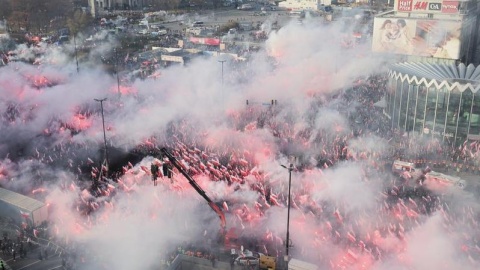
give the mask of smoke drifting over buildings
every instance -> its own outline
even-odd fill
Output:
[[[380,168],[391,150],[389,142],[360,124],[355,129],[350,125],[348,115],[356,115],[364,104],[342,104],[338,97],[361,80],[381,73],[387,60],[371,55],[368,47],[358,46],[350,50],[341,47],[340,25],[325,26],[306,21],[303,26],[292,23],[271,34],[266,42],[266,50],[257,53],[244,63],[225,62],[224,85],[221,79],[221,66],[216,59],[197,58],[188,65],[163,69],[159,79],[135,80],[119,97],[116,80],[92,63],[82,63],[78,75],[74,62],[62,50],[47,48],[39,67],[15,61],[0,69],[0,183],[4,187],[39,198],[49,204],[53,235],[84,247],[89,262],[85,269],[99,269],[99,264],[112,269],[149,269],[180,243],[214,239],[219,229],[218,218],[178,172],[172,179],[160,178],[156,188],[151,184],[150,165],[154,160],[165,161],[154,149],[167,146],[183,159],[190,173],[213,200],[222,204],[227,217],[227,225],[244,238],[255,238],[259,242],[258,251],[276,256],[284,251],[288,172],[280,166],[293,161],[298,170],[292,172],[291,236],[293,241],[292,256],[314,262],[323,268],[342,269],[478,269],[479,248],[474,240],[478,233],[478,203],[463,191],[450,192],[446,195],[431,193],[420,196],[394,196],[403,192],[392,176]],[[91,181],[99,177],[99,166],[103,157],[103,131],[99,103],[93,100],[107,97],[104,103],[105,123],[112,167],[119,166],[117,183],[109,182],[97,197],[90,188]],[[19,57],[30,55],[32,48],[17,48]]]

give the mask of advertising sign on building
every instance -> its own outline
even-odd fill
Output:
[[[430,13],[444,13],[453,14],[458,12],[459,1],[432,0],[427,1],[423,0],[397,0],[397,4],[395,6],[397,11],[399,12]]]
[[[189,41],[195,44],[202,44],[206,45],[219,46],[220,44],[220,39],[216,38],[212,38],[196,37],[190,37]]]
[[[372,51],[376,52],[409,55],[424,56],[437,58],[456,59],[460,59],[461,35],[461,22],[454,21],[421,20],[402,18],[374,18],[374,28],[372,42]]]
[[[443,1],[442,6],[442,13],[449,13],[451,14],[458,13],[459,2],[457,1]]]
[[[413,0],[398,0],[398,11],[408,12],[412,11],[412,8]]]

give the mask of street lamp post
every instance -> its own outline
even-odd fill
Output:
[[[228,60],[218,60],[218,62],[222,63],[222,86],[223,84],[223,63],[224,63]]]
[[[95,101],[100,102],[101,107],[102,123],[103,128],[104,144],[104,162],[108,172],[108,154],[107,147],[106,132],[105,128],[104,115],[103,102],[107,100],[107,98],[102,98],[104,99],[94,99]],[[102,164],[103,166],[103,163]]]
[[[120,87],[120,81],[119,76],[118,72],[119,74],[118,61],[118,53],[116,48],[114,49],[115,55],[115,69],[117,81],[117,87],[118,95],[121,96]]]
[[[222,100],[223,106],[225,105],[224,98],[224,88],[223,90],[224,82],[224,63],[227,61],[224,59],[220,60],[217,61],[221,63],[222,71],[221,75],[222,77]]]
[[[218,60],[219,63],[220,61],[222,68],[222,87],[224,83],[224,62],[225,64],[226,60]]]
[[[285,249],[286,247],[285,261],[287,264],[287,268],[288,270],[289,250],[290,244],[289,227],[290,219],[291,191],[291,178],[292,172],[294,169],[294,167],[292,163],[290,163],[289,167],[284,166],[286,165],[280,165],[283,167],[288,170],[289,174],[288,190],[287,211],[287,227],[286,238],[286,242]]]
[[[77,74],[79,73],[79,69],[78,60],[77,52],[76,41],[75,34],[74,32],[73,38],[74,44],[74,48],[75,56],[76,64]]]

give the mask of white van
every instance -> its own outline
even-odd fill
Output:
[[[140,27],[144,27],[149,28],[149,24],[148,20],[144,19],[140,21],[139,20],[139,25]]]
[[[237,7],[237,9],[242,10],[249,10],[253,9],[253,6],[250,4],[242,4],[241,6]]]
[[[393,163],[392,168],[392,172],[399,174],[400,174],[406,171],[407,172],[411,173],[416,171],[416,166],[414,163],[402,161],[400,160],[395,160]]]
[[[237,29],[236,28],[233,28],[229,29],[227,34],[230,35],[236,35],[237,33]]]
[[[301,19],[305,18],[305,11],[301,10],[293,10],[289,12],[289,16],[292,18],[297,18]]]
[[[422,172],[422,170],[418,168],[417,169],[415,164],[411,162],[407,162],[399,160],[395,160],[393,163],[392,168],[392,172],[397,175],[403,178],[404,179],[416,179],[421,176]]]

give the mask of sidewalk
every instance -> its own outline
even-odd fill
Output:
[[[2,257],[0,257],[0,261],[3,261],[4,262],[5,270],[14,270],[4,261]],[[2,270],[1,267],[0,270]]]
[[[13,228],[11,224],[4,216],[0,217],[0,232],[5,233],[6,233],[10,236],[11,235],[15,235],[16,233],[15,228]],[[6,270],[12,270],[8,263],[12,258],[9,258],[8,255],[1,255],[0,253],[0,261],[3,261]]]

